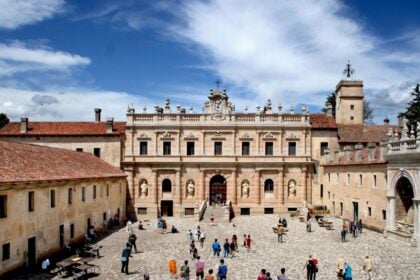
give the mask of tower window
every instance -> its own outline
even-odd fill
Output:
[[[354,105],[350,105],[350,110],[354,110]]]

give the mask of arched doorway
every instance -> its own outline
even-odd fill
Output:
[[[226,186],[226,180],[223,176],[219,175],[216,175],[211,178],[210,183],[210,204],[212,205],[217,204],[221,204],[221,205],[225,204],[226,200],[227,187]]]
[[[413,187],[410,182],[406,177],[401,177],[397,182],[396,186],[395,211],[395,219],[397,223],[401,223],[409,225],[413,225],[414,221],[414,211],[413,200],[414,196]]]

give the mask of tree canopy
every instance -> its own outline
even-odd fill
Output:
[[[9,123],[10,120],[9,119],[6,114],[2,113],[0,113],[0,129]]]
[[[398,116],[402,116],[406,118],[410,130],[414,130],[416,133],[417,126],[417,122],[420,122],[420,84],[417,84],[413,91],[411,92],[412,100],[408,102],[406,109],[407,110]]]
[[[336,96],[334,92],[331,93],[331,94],[327,96],[327,98],[325,102],[325,107],[321,110],[322,112],[327,113],[328,105],[329,104],[333,105],[332,106],[332,110],[333,116],[335,119],[336,111]]]

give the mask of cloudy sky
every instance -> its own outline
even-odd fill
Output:
[[[14,121],[25,115],[32,120],[92,120],[94,107],[102,107],[104,116],[112,116],[118,120],[124,120],[128,104],[134,104],[137,111],[142,111],[145,105],[150,112],[155,105],[163,105],[166,97],[171,98],[172,105],[193,106],[195,112],[200,112],[210,89],[216,87],[215,81],[220,78],[238,112],[247,106],[251,112],[270,98],[275,106],[280,105],[287,109],[308,104],[311,112],[319,112],[323,106],[327,95],[333,92],[338,81],[343,78],[343,70],[348,59],[355,70],[354,78],[364,81],[365,96],[374,109],[375,122],[380,123],[386,115],[394,122],[396,114],[404,109],[412,89],[420,80],[420,8],[416,0],[395,1],[363,0],[342,1],[338,0],[261,0],[152,1],[130,0],[124,1],[0,0],[0,112],[4,112]]]

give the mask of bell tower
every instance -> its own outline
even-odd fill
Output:
[[[348,125],[349,124],[363,124],[364,108],[364,104],[363,81],[351,79],[355,71],[351,67],[350,62],[348,62],[344,71],[344,78],[337,84],[335,93],[336,95],[336,123]]]

